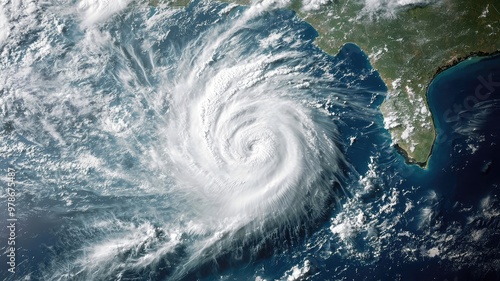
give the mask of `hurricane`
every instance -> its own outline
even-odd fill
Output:
[[[181,62],[178,69],[186,79],[180,78],[173,87],[165,131],[165,152],[172,164],[174,177],[180,190],[188,196],[198,197],[195,201],[203,207],[203,213],[220,218],[237,218],[243,222],[270,218],[289,206],[295,206],[295,210],[286,214],[289,218],[306,213],[306,206],[312,209],[312,217],[321,210],[314,210],[314,206],[322,207],[329,196],[332,181],[336,181],[340,173],[338,163],[343,156],[334,141],[337,134],[334,124],[325,113],[316,111],[303,100],[310,92],[301,88],[308,78],[300,63],[308,62],[305,55],[291,49],[274,55],[234,47],[246,39],[238,33],[238,27],[215,34],[211,32],[199,40],[206,42],[215,37],[218,41],[207,46],[188,48],[186,56],[190,59],[187,63]],[[316,202],[303,203],[304,199]]]
[[[319,1],[257,0],[245,5],[208,0],[180,1],[83,0],[69,1],[0,1],[0,206],[0,279],[8,281],[29,280],[159,280],[179,281],[248,280],[392,280],[449,279],[492,280],[500,273],[498,243],[500,238],[499,100],[500,71],[498,54],[474,54],[468,59],[453,58],[453,65],[439,65],[446,53],[468,54],[487,43],[470,44],[472,35],[496,34],[494,3],[481,3],[460,12],[461,17],[492,24],[485,32],[471,21],[448,28],[445,35],[435,33],[436,13],[446,18],[457,10],[441,0]],[[399,36],[401,29],[383,30],[403,22],[415,23],[419,35]],[[436,57],[426,70],[417,62]],[[461,34],[457,47],[447,34]],[[424,45],[443,47],[433,55]],[[435,129],[437,136],[420,133]],[[425,165],[412,157],[427,159]],[[356,42],[346,43],[356,33]],[[469,7],[463,0],[457,7]],[[390,75],[402,76],[391,82]]]
[[[200,1],[183,8],[144,3],[85,1],[70,10],[42,3],[30,13],[10,5],[10,13],[30,18],[45,28],[23,22],[15,28],[29,30],[37,35],[19,31],[20,36],[4,40],[4,50],[10,60],[3,63],[11,73],[2,73],[4,140],[12,149],[5,153],[26,169],[24,200],[31,202],[31,213],[25,217],[33,229],[50,228],[48,235],[32,241],[53,241],[36,254],[45,256],[43,265],[33,265],[27,276],[49,280],[126,280],[146,278],[157,280],[190,280],[204,276],[203,272],[223,271],[225,264],[242,264],[257,259],[298,239],[322,222],[346,191],[346,179],[352,171],[346,158],[339,126],[346,120],[374,114],[368,106],[374,97],[359,94],[360,88],[342,78],[354,75],[338,65],[346,62],[331,58],[314,46],[315,31],[277,2],[260,2],[247,7]],[[52,207],[48,213],[39,210],[48,204]],[[27,48],[16,50],[16,44],[24,44]]]

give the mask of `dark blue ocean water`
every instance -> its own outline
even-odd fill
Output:
[[[363,230],[349,238],[353,248],[363,255],[354,255],[350,250],[340,249],[347,246],[337,241],[326,241],[319,237],[329,234],[329,223],[325,224],[304,240],[304,244],[276,253],[272,257],[245,267],[227,271],[235,280],[252,279],[256,272],[267,278],[283,278],[279,274],[290,268],[290,263],[296,263],[300,267],[303,260],[309,261],[312,269],[299,280],[500,280],[500,272],[496,262],[500,257],[500,202],[498,197],[500,193],[500,55],[488,57],[473,57],[452,67],[436,76],[428,87],[427,99],[438,135],[426,168],[406,163],[402,156],[391,146],[389,133],[384,129],[381,115],[369,120],[350,118],[343,119],[340,126],[344,140],[346,156],[360,174],[365,173],[372,162],[370,157],[375,157],[377,181],[373,192],[361,195],[362,199],[370,209],[375,205],[383,206],[379,199],[396,190],[404,195],[394,204],[394,210],[389,213],[381,212],[376,214],[383,229],[386,221],[397,220],[393,227],[392,236],[383,241],[377,253],[371,252],[375,238],[364,235]],[[355,94],[367,95],[387,90],[377,73],[373,71],[366,56],[356,45],[346,44],[337,56],[324,58],[329,63],[340,66],[339,79],[349,78],[367,91]],[[372,106],[378,107],[382,101],[381,95],[373,94]],[[351,147],[347,145],[350,136],[357,136],[356,141]],[[333,207],[332,216],[341,211],[343,207]],[[411,201],[412,209],[404,211]],[[313,29],[306,31],[316,37]],[[431,249],[440,252],[433,256]],[[329,256],[328,260],[322,260],[324,255]],[[330,250],[336,253],[330,257]],[[351,193],[347,197],[357,197]],[[368,78],[360,80],[361,76]]]
[[[348,191],[346,197],[360,197],[361,208],[377,209],[373,233],[363,228],[355,230],[348,243],[338,243],[339,236],[326,240],[323,235],[331,235],[330,224],[326,222],[303,240],[303,244],[272,253],[272,256],[242,268],[228,269],[229,280],[253,279],[256,275],[271,279],[283,278],[282,273],[290,269],[290,264],[297,264],[300,270],[303,261],[308,260],[311,270],[299,280],[500,280],[500,271],[496,262],[500,257],[500,222],[499,217],[500,203],[498,199],[500,188],[500,56],[473,57],[437,75],[429,86],[427,95],[428,103],[438,135],[426,168],[406,163],[402,156],[391,146],[390,135],[383,127],[383,120],[381,114],[370,119],[361,120],[348,114],[339,123],[347,158],[359,174],[366,173],[371,164],[375,164],[376,179],[373,189],[359,196]],[[321,58],[328,64],[339,66],[335,77],[347,85],[353,83],[363,90],[351,94],[362,96],[369,108],[377,108],[384,99],[380,93],[387,90],[376,71],[372,69],[366,56],[356,45],[346,44],[336,57],[326,56]],[[395,200],[391,212],[385,212],[385,198],[392,192],[398,192],[402,195]],[[332,218],[339,212],[350,212],[336,205],[331,212]],[[306,26],[305,35],[313,37],[318,36],[312,28]],[[351,136],[357,136],[354,145],[347,145]],[[358,185],[348,181],[347,187]],[[318,51],[311,46],[312,53]]]
[[[304,92],[322,108],[332,113],[331,120],[338,126],[339,136],[337,140],[345,157],[344,178],[338,186],[338,197],[325,212],[324,217],[304,227],[299,236],[287,241],[275,241],[267,251],[250,260],[236,261],[230,253],[208,265],[203,265],[185,280],[383,280],[499,280],[500,240],[500,188],[500,56],[469,59],[437,75],[428,88],[428,102],[438,134],[427,169],[408,164],[392,145],[390,135],[384,128],[382,115],[378,110],[387,89],[377,72],[372,69],[365,54],[354,44],[346,44],[335,57],[326,54],[312,43],[318,34],[311,26],[296,17],[292,11],[282,9],[263,13],[239,32],[245,44],[238,45],[242,54],[265,52],[272,56],[294,48],[307,55],[301,62],[294,61],[302,71],[318,78]],[[14,275],[1,271],[2,279],[13,280],[28,276],[33,280],[44,280],[62,264],[89,250],[94,243],[121,236],[121,232],[93,226],[84,222],[103,217],[115,217],[134,226],[144,221],[161,226],[153,214],[162,214],[166,199],[134,188],[136,183],[127,179],[107,178],[90,168],[86,176],[73,178],[71,169],[32,168],[39,164],[23,152],[11,159],[2,159],[2,168],[19,166],[18,180],[32,183],[31,191],[25,185],[18,204],[29,206],[18,225],[18,273]],[[112,98],[100,109],[105,110],[134,101],[136,90],[149,87],[157,91],[162,82],[148,63],[148,54],[142,52],[143,43],[153,40],[150,47],[158,57],[157,64],[163,66],[175,65],[185,49],[203,33],[221,22],[229,24],[247,9],[239,6],[223,17],[218,13],[228,5],[194,2],[186,9],[168,18],[163,25],[152,31],[165,36],[158,40],[145,33],[143,22],[158,12],[155,8],[126,10],[122,15],[99,27],[115,40],[102,57],[99,75],[91,75],[70,81],[70,86],[89,85],[92,95]],[[91,133],[101,115],[91,112],[73,122],[76,129],[61,121],[61,137],[68,138],[81,131],[88,136],[77,141],[68,140],[68,150],[64,150],[58,142],[43,136],[33,137],[42,144],[32,144],[19,129],[9,141],[33,146],[53,160],[48,164],[72,162],[72,151],[88,148],[109,167],[141,178],[140,149],[120,147],[119,137],[108,132]],[[55,84],[37,90],[51,92],[58,85],[57,76],[73,52],[82,51],[72,48],[85,34],[73,19],[66,19],[66,34],[53,34],[54,45],[64,44],[64,53],[49,55],[33,63],[33,69],[39,69],[43,78]],[[165,254],[161,265],[125,271],[122,280],[163,280],[185,261],[184,243],[172,253]],[[258,42],[278,31],[289,29],[293,41],[284,40],[275,48],[261,49]],[[154,142],[156,137],[148,134],[156,128],[143,126],[135,136],[140,144]],[[116,72],[124,69],[136,73],[134,84],[121,83]],[[104,181],[109,189],[123,187],[129,193],[111,194],[96,189]],[[214,53],[214,63],[225,60],[229,43]],[[148,100],[139,100],[147,110],[146,119],[153,123],[158,113],[148,109]],[[340,93],[343,100],[332,106],[326,100],[331,93]],[[65,192],[72,193],[73,207],[66,207],[66,202],[57,196]],[[143,254],[129,251],[116,258],[118,262]],[[5,124],[1,133],[10,134],[17,129]],[[290,61],[284,58],[269,69],[274,70]],[[21,49],[33,43],[27,39]],[[65,264],[72,273],[79,270]],[[164,79],[175,79],[175,71],[170,78],[168,73]]]
[[[310,261],[312,269],[304,280],[500,280],[499,268],[495,264],[500,255],[500,222],[499,217],[500,203],[498,199],[500,192],[500,105],[500,56],[469,59],[437,75],[428,88],[428,102],[438,134],[426,169],[406,163],[396,150],[390,147],[389,135],[383,128],[383,122],[380,116],[371,121],[347,120],[345,126],[340,126],[344,136],[358,135],[356,143],[346,149],[346,155],[360,173],[364,173],[370,162],[369,156],[375,155],[378,167],[376,171],[378,179],[374,192],[363,195],[363,201],[382,205],[378,200],[395,189],[405,195],[395,203],[393,212],[376,214],[383,222],[397,218],[398,222],[393,225],[393,236],[382,243],[380,252],[373,253],[371,244],[376,240],[362,234],[363,230],[350,238],[355,252],[362,252],[361,257],[346,250],[330,249],[347,245],[334,241],[325,241],[317,237],[329,232],[327,223],[304,242],[308,245],[315,242],[325,243],[306,249],[301,245],[269,259],[247,270],[233,273],[243,279],[257,268],[276,269],[280,273],[288,268],[292,260],[299,264],[302,259]],[[343,69],[358,75],[371,70],[366,57],[356,46],[348,44],[331,61],[349,58]],[[379,91],[383,89],[375,72],[372,77],[361,83],[368,90]],[[321,256],[326,255],[324,248],[337,253],[325,261]],[[440,252],[436,256],[426,255],[432,247]],[[407,212],[405,202],[411,202],[416,207]],[[333,215],[340,210],[334,208]],[[270,274],[274,279],[280,276]],[[371,203],[365,203],[372,209]]]
[[[428,97],[430,109],[433,113],[435,125],[438,129],[438,135],[429,166],[429,177],[441,178],[448,177],[455,188],[449,188],[447,197],[462,203],[472,203],[494,191],[490,188],[497,186],[500,182],[498,176],[500,172],[499,167],[500,151],[498,146],[499,128],[500,69],[500,56],[469,59],[443,72],[434,79],[429,87]]]

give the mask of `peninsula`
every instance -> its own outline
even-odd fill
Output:
[[[409,161],[424,166],[429,157],[436,134],[432,117],[428,108],[426,98],[427,88],[434,76],[446,69],[471,56],[491,54],[500,51],[500,4],[493,0],[443,0],[424,5],[410,5],[397,7],[392,10],[371,11],[366,8],[365,1],[335,0],[316,10],[305,11],[301,2],[294,3],[293,7],[297,14],[313,26],[320,33],[315,43],[326,52],[335,55],[346,42],[356,43],[369,57],[371,63],[388,87],[387,97],[381,107],[384,118],[384,125],[390,131],[394,145],[402,150]]]
[[[385,127],[391,133],[393,145],[404,155],[408,162],[425,166],[429,158],[436,135],[432,117],[428,107],[426,97],[427,89],[434,76],[446,69],[472,56],[493,54],[500,51],[500,4],[493,0],[418,0],[398,1],[338,0],[293,0],[288,7],[317,30],[319,35],[316,39],[317,46],[331,55],[336,55],[345,43],[353,43],[359,46],[368,56],[372,65],[378,72],[388,88],[388,93],[381,107]],[[171,6],[184,6],[188,4],[188,0],[173,0]],[[223,0],[227,2],[248,5],[250,0]]]

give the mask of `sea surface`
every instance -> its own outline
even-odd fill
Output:
[[[437,75],[428,88],[427,99],[438,134],[426,169],[409,163],[395,150],[379,109],[388,90],[364,53],[355,44],[346,44],[335,57],[328,55],[313,44],[318,32],[278,3],[266,2],[248,7],[195,0],[185,10],[143,3],[84,1],[73,7],[33,2],[28,10],[7,2],[9,36],[0,37],[1,64],[0,81],[0,157],[2,200],[0,243],[1,280],[500,280],[500,148],[500,56],[473,57]],[[8,271],[8,220],[15,218],[15,274]],[[15,210],[7,213],[8,182],[15,181]]]

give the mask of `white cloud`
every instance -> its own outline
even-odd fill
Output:
[[[380,15],[386,17],[392,17],[396,16],[397,12],[403,9],[414,6],[425,5],[435,3],[440,0],[364,0],[364,5],[363,12],[371,16],[376,15]]]
[[[78,7],[79,10],[82,14],[83,19],[82,21],[83,25],[88,26],[104,20],[121,11],[127,7],[131,0],[114,0],[116,1],[108,0],[83,0],[79,2]]]
[[[5,41],[9,35],[10,31],[9,22],[5,14],[4,9],[3,7],[0,7],[0,48],[3,46]]]

